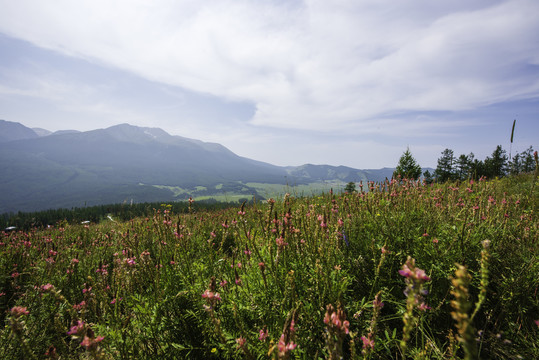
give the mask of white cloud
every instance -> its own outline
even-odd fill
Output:
[[[83,1],[59,0],[53,3],[20,0],[1,1],[0,32],[29,41],[39,46],[133,72],[145,78],[232,100],[252,102],[257,108],[251,123],[257,126],[320,130],[325,127],[342,128],[351,124],[375,132],[372,122],[375,118],[398,132],[398,121],[382,120],[404,111],[461,110],[508,100],[535,97],[539,94],[539,77],[528,76],[525,67],[538,64],[539,2],[534,0],[433,2],[429,1],[307,1],[303,2],[217,1],[108,1],[103,0]],[[438,127],[444,123],[408,121],[402,128]]]

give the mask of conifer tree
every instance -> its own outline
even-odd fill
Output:
[[[443,182],[454,179],[453,166],[454,162],[455,162],[453,150],[449,149],[445,149],[442,153],[442,156],[438,160],[437,167],[434,173],[435,177],[438,182]]]
[[[421,175],[421,168],[413,157],[408,147],[407,149],[400,158],[397,166],[393,176],[395,178],[400,175],[401,178],[414,179],[418,179]]]

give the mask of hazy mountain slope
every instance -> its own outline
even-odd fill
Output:
[[[288,174],[297,180],[311,181],[322,181],[339,180],[344,182],[377,181],[382,181],[386,178],[391,178],[394,169],[386,168],[375,170],[361,170],[344,166],[317,165],[309,164],[295,167],[287,167]]]
[[[32,129],[37,135],[41,137],[42,136],[47,136],[52,134],[52,132],[46,129],[40,128],[32,128]]]
[[[37,133],[31,129],[19,123],[2,120],[0,120],[0,142],[5,142],[23,139],[30,139],[38,137]]]
[[[9,141],[0,142],[0,213],[14,211],[32,211],[50,208],[67,207],[123,202],[168,201],[183,199],[200,187],[206,187],[204,195],[211,195],[220,191],[233,191],[248,195],[260,195],[245,183],[282,184],[303,184],[336,180],[342,182],[377,181],[391,176],[393,169],[369,170],[365,171],[342,166],[314,165],[310,164],[297,167],[281,167],[238,156],[220,144],[204,142],[179,136],[173,136],[158,128],[138,127],[126,124],[85,132],[62,131],[39,137],[36,133],[20,124],[5,122],[0,125],[13,130],[5,133]]]
[[[189,188],[197,186],[214,186],[220,183],[243,181],[284,183],[286,173],[283,168],[239,157],[221,145],[200,142],[170,135],[160,129],[140,128],[124,124],[109,128],[85,132],[54,134],[44,137],[0,143],[0,166],[5,170],[0,173],[0,188],[4,194],[0,199],[0,212],[23,210],[31,210],[62,206],[117,202],[133,199],[138,202],[143,201],[174,200],[173,194],[169,190],[155,188],[150,185],[165,185]]]

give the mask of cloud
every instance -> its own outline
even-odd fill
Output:
[[[268,2],[235,0],[225,1],[107,1],[103,0],[81,1],[58,0],[53,4],[25,0],[1,1],[0,32],[29,41],[42,47],[128,71],[147,79],[234,101],[251,102],[256,108],[251,120],[253,126],[321,131],[330,124],[333,129],[345,129],[352,125],[366,133],[400,129],[444,129],[445,123],[407,118],[403,125],[395,119],[404,112],[450,111],[465,110],[505,101],[537,97],[539,93],[538,49],[539,27],[535,14],[539,13],[539,2],[534,0],[433,2],[429,1],[290,1]],[[373,119],[382,123],[376,127],[372,125]]]

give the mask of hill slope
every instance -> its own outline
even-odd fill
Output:
[[[222,145],[171,135],[158,128],[137,127],[127,124],[116,125],[109,128],[83,132],[63,131],[40,137],[33,130],[16,123],[3,122],[3,127],[17,130],[10,131],[6,141],[0,143],[0,186],[3,194],[0,200],[0,213],[15,211],[33,211],[51,208],[95,205],[128,201],[142,202],[151,201],[169,201],[187,198],[197,190],[209,195],[219,191],[241,193],[249,196],[258,195],[256,190],[244,184],[249,183],[285,184],[288,180],[298,184],[331,180],[349,181],[378,180],[393,171],[376,170],[371,173],[351,168],[322,165],[306,165],[299,167],[281,167],[238,156]]]

